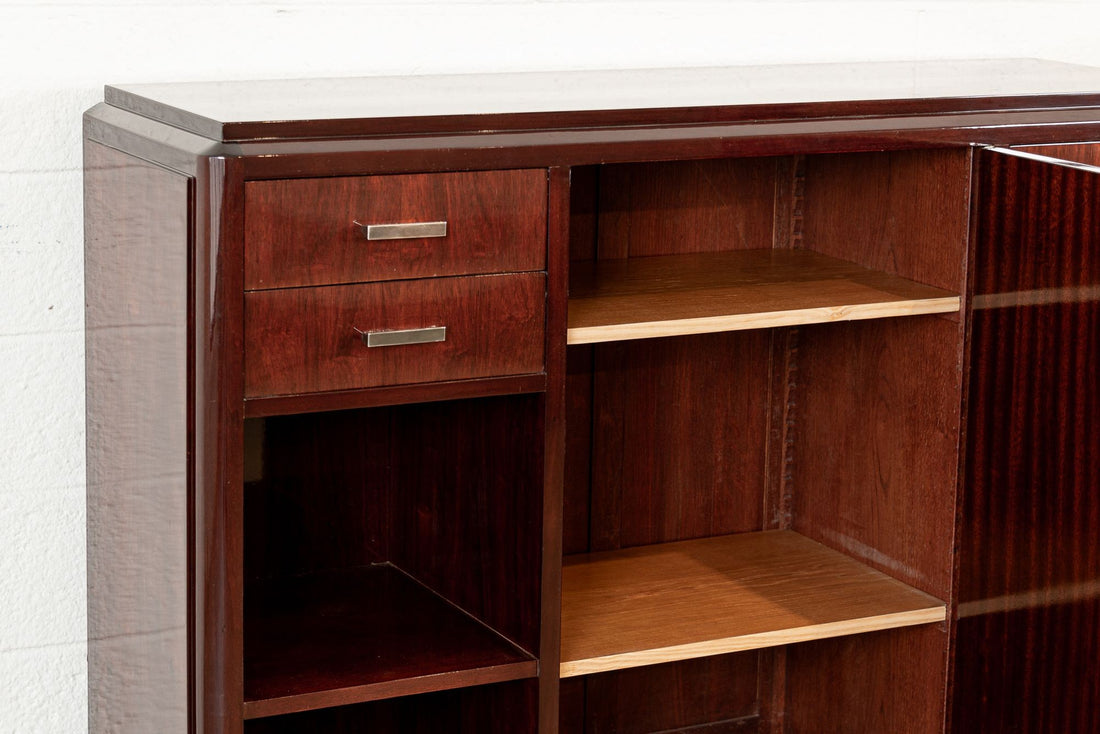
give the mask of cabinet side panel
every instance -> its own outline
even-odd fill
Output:
[[[803,330],[799,362],[800,397],[794,411],[799,427],[794,457],[793,526],[796,530],[943,600],[949,599],[951,586],[961,376],[958,353],[958,324],[930,316],[848,323]]]
[[[1100,446],[1100,177],[1091,172],[989,152],[980,159],[968,402],[968,422],[961,522],[953,726],[957,732],[1087,732],[1100,730],[1100,482],[1097,466]]]
[[[947,634],[942,624],[842,637],[790,646],[787,655],[787,705],[784,731],[793,734],[940,734],[944,725],[944,690],[942,685],[932,685],[929,681],[943,681],[947,665]]]
[[[91,732],[184,732],[189,730],[188,617],[188,438],[187,379],[188,271],[190,180],[90,141],[85,146],[87,445],[89,725]]]
[[[967,239],[970,163],[970,151],[966,148],[858,154],[808,156],[806,160],[803,247],[958,293],[962,286],[963,265]]]
[[[588,694],[584,731],[590,734],[647,734],[663,732],[700,731],[709,734],[744,733],[756,731],[759,723],[757,697],[757,652],[751,652],[704,658],[623,670],[589,676],[586,681]]]

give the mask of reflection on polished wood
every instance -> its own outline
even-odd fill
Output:
[[[648,257],[574,263],[570,286],[568,343],[577,344],[913,315],[958,312],[959,297],[946,291],[806,250],[751,250]]]
[[[563,573],[561,677],[573,676],[945,620],[945,603],[791,531],[774,531],[691,540],[567,558]]]

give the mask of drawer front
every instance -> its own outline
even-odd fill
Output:
[[[543,372],[545,276],[541,273],[520,273],[250,292],[245,295],[245,396],[257,397]]]
[[[256,181],[246,182],[245,288],[253,289],[379,281],[468,274],[544,270],[545,264],[547,181],[544,169]]]

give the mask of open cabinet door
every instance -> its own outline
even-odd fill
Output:
[[[961,733],[1059,733],[1100,731],[1100,144],[983,150],[978,157],[970,267],[967,420],[958,543],[957,634],[954,648],[952,730]]]

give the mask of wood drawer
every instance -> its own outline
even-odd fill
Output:
[[[543,273],[519,273],[249,292],[245,296],[245,397],[257,397],[543,372],[545,277]],[[445,341],[368,347],[361,333],[420,329],[446,326]]]
[[[547,182],[544,169],[252,181],[246,183],[245,288],[255,289],[362,282],[484,273],[544,270],[545,264]],[[436,223],[432,236],[416,236],[418,232],[378,231],[377,225]],[[369,240],[364,229],[356,224],[377,226]]]

